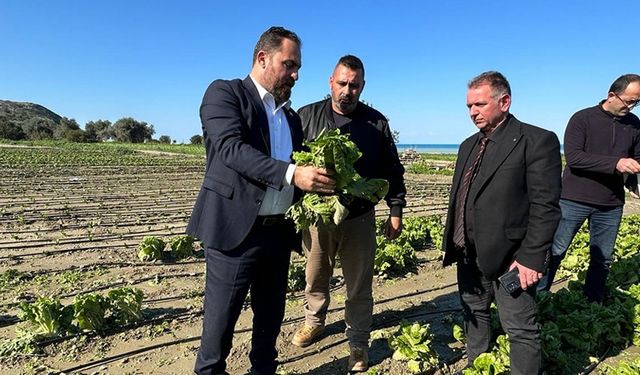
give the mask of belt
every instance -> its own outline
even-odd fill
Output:
[[[279,214],[275,215],[258,216],[255,224],[267,227],[282,224],[284,223],[286,219],[284,214]]]

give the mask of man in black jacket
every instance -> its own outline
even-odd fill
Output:
[[[551,261],[547,275],[538,284],[538,290],[549,290],[558,267],[574,237],[584,222],[589,218],[590,248],[590,262],[583,291],[589,301],[602,302],[605,296],[605,284],[608,275],[625,200],[624,189],[624,174],[630,174],[627,180],[628,186],[637,194],[637,179],[635,174],[640,172],[640,119],[630,112],[640,102],[640,76],[635,74],[626,74],[615,80],[609,90],[607,98],[595,106],[578,111],[570,120],[565,131],[564,146],[566,165],[563,176],[562,193],[560,203],[562,217],[554,236]]]
[[[463,309],[467,351],[469,366],[482,353],[489,350],[491,340],[490,305],[495,299],[502,326],[508,335],[510,344],[511,375],[535,375],[541,371],[541,346],[535,299],[535,285],[545,269],[547,255],[560,215],[559,207],[561,164],[559,141],[554,133],[520,121],[510,113],[511,91],[508,81],[500,72],[490,71],[478,75],[468,84],[467,106],[471,119],[480,131],[467,139],[460,145],[452,184],[443,244],[445,266],[457,261],[458,288]],[[518,275],[512,283],[498,281],[499,276],[517,268]],[[515,286],[518,290],[511,291],[507,286]]]
[[[305,294],[306,298],[305,312],[306,320],[304,325],[294,336],[292,343],[304,347],[315,341],[324,329],[325,319],[330,300],[329,288],[336,255],[339,254],[347,290],[345,305],[346,334],[349,340],[351,353],[348,367],[348,371],[366,371],[368,367],[368,347],[373,307],[372,288],[373,266],[376,245],[374,203],[360,198],[346,206],[349,212],[344,222],[337,226],[321,223],[303,233],[303,244],[307,257]],[[383,178],[389,182],[389,191],[385,198],[391,212],[385,227],[386,236],[391,239],[397,237],[402,229],[402,209],[405,205],[404,169],[399,160],[386,117],[374,109],[360,102],[359,98],[364,86],[364,66],[359,58],[348,55],[340,58],[329,81],[331,98],[308,105],[299,110],[305,138],[311,140],[317,137],[323,129],[339,129],[354,142],[362,153],[362,157],[355,163],[355,169],[363,178]]]

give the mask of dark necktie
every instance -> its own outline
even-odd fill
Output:
[[[456,247],[461,248],[465,247],[465,212],[466,202],[470,186],[478,172],[479,166],[485,150],[488,138],[483,136],[480,140],[480,146],[472,164],[466,170],[457,192],[455,204],[454,229],[453,241]]]

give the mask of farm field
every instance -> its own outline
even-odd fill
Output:
[[[99,331],[76,332],[38,340],[38,351],[28,354],[23,350],[12,350],[13,355],[0,357],[1,374],[69,373],[98,374],[191,374],[201,328],[204,262],[198,242],[192,256],[177,261],[168,257],[161,261],[143,262],[138,257],[138,247],[144,236],[156,236],[167,242],[183,233],[204,173],[204,153],[202,147],[104,144],[45,144],[1,145],[0,152],[0,339],[13,340],[28,328],[20,319],[20,303],[33,303],[39,296],[53,295],[65,306],[86,293],[104,294],[111,290],[127,286],[143,291],[142,320]],[[432,346],[439,358],[439,368],[426,372],[445,374],[462,366],[462,345],[452,335],[452,324],[461,321],[454,268],[443,269],[440,263],[441,253],[433,247],[434,238],[417,247],[412,265],[398,275],[383,275],[374,281],[374,332],[370,354],[371,374],[410,374],[407,364],[393,359],[387,338],[395,333],[403,321],[429,323],[433,339]],[[303,350],[288,343],[303,318],[303,299],[300,291],[291,291],[278,347],[281,372],[289,374],[339,374],[345,372],[348,353],[343,318],[345,292],[339,268],[333,281],[331,310],[325,338]],[[407,216],[430,217],[445,214],[451,176],[445,173],[452,161],[434,159],[415,169],[437,170],[431,174],[407,174],[408,199]],[[250,342],[251,312],[247,308],[240,317],[228,366],[230,374],[245,374],[249,367],[247,355]],[[640,354],[629,340],[621,348],[587,353],[598,360],[613,356],[635,358]],[[625,207],[625,216],[640,212],[640,204],[630,201]],[[637,265],[637,240],[625,259]],[[629,238],[640,238],[640,232],[632,221]],[[605,370],[597,362],[590,370],[597,374]],[[387,213],[382,205],[375,214],[382,219]],[[294,265],[302,265],[302,257],[293,256]],[[586,370],[590,361],[580,363]]]

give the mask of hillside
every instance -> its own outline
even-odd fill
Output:
[[[35,117],[38,118],[48,119],[57,124],[61,121],[61,116],[46,108],[38,104],[23,102],[17,102],[6,100],[0,100],[0,118],[3,118],[17,124],[21,124],[30,119]]]

